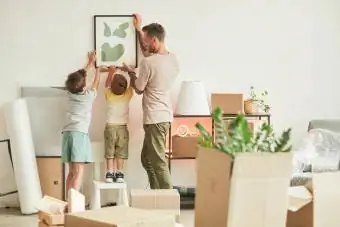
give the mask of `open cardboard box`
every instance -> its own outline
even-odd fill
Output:
[[[287,227],[339,227],[340,225],[340,172],[328,172],[326,173],[317,173],[313,174],[313,178],[303,186],[297,186],[289,188],[289,204],[287,218]]]
[[[287,192],[289,188],[292,171],[292,153],[241,153],[236,155],[234,159],[229,155],[220,151],[200,147],[198,151],[197,164],[197,180],[195,206],[195,227],[208,227],[206,226],[218,227],[285,227],[287,214],[288,200],[289,198]]]
[[[84,195],[74,189],[70,189],[68,193],[69,203],[65,202],[49,196],[44,196],[37,206],[38,212],[39,227],[48,226],[59,226],[64,225],[65,219],[64,212],[65,214],[65,208],[67,207],[69,213],[81,212],[85,210],[85,199]]]
[[[37,207],[38,211],[38,219],[41,223],[38,225],[41,226],[45,224],[49,226],[60,225],[64,225],[64,212],[66,205],[67,207],[67,202],[62,201],[49,196],[44,196],[42,200],[40,202]]]

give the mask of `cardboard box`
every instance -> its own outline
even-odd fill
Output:
[[[219,106],[223,111],[226,114],[232,114],[243,113],[243,109],[244,105],[243,100],[243,94],[237,94],[219,93],[212,93],[211,98],[211,102],[212,110]]]
[[[142,209],[157,210],[161,213],[173,215],[177,221],[179,220],[180,210],[180,196],[178,190],[174,189],[156,189],[150,190],[136,189],[132,189],[130,193],[131,197],[131,207]]]
[[[153,209],[174,210],[179,210],[180,208],[180,196],[178,190],[174,189],[152,189],[148,190],[138,189],[131,189],[131,206],[136,208],[147,209]]]
[[[220,227],[286,227],[286,221],[288,202],[288,190],[292,173],[292,153],[241,153],[236,155],[234,159],[229,155],[220,151],[200,147],[198,151],[197,162],[197,182],[195,204],[195,227],[207,227],[207,226]]]
[[[50,226],[57,225],[63,225],[64,223],[64,210],[68,203],[48,196],[44,196],[43,198],[38,205],[37,210],[38,208],[38,217],[39,221],[46,224]]]
[[[143,226],[152,227],[175,227],[175,222],[174,217],[170,215],[165,215],[157,214],[151,211],[147,210],[138,209],[124,206],[115,206],[112,207],[86,211],[72,214],[67,214],[65,218],[65,227],[139,227]]]
[[[41,221],[38,222],[38,227],[64,227],[64,225],[49,225]]]
[[[193,137],[187,136],[189,137],[183,137],[175,135],[176,136],[172,136],[172,157],[175,158],[196,158],[197,155],[198,137]]]
[[[287,217],[287,227],[336,227],[340,226],[340,217],[339,213],[340,207],[340,172],[329,172],[325,173],[317,173],[313,174],[313,178],[304,186],[291,187],[289,191],[289,205]]]
[[[38,220],[39,220],[41,224],[46,224],[48,226],[57,226],[64,225],[64,215],[62,214],[51,214],[39,211],[38,214]]]

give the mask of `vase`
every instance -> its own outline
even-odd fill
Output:
[[[259,105],[258,101],[255,101],[249,99],[244,101],[244,112],[247,114],[254,114],[258,113],[260,108],[259,109]]]

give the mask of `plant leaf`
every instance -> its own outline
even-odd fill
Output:
[[[119,25],[119,29],[124,30],[125,30],[129,27],[129,23],[128,22],[124,22],[126,23],[123,23]]]
[[[127,33],[123,30],[117,28],[117,30],[116,28],[112,35],[113,36],[115,36],[121,38],[125,38],[127,35]]]
[[[104,23],[104,36],[106,37],[110,37],[111,35],[111,30],[109,26],[105,21]]]

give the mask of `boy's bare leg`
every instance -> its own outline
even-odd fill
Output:
[[[108,172],[112,172],[115,170],[114,166],[115,168],[114,163],[114,159],[112,158],[108,159],[107,160],[107,170]]]
[[[78,191],[80,190],[80,188],[82,181],[84,170],[84,164],[82,163],[69,163],[69,172],[66,181],[66,187],[67,193],[68,195],[68,191],[72,188]],[[66,206],[64,211],[65,213],[68,211]]]
[[[117,165],[116,181],[119,183],[123,183],[125,182],[124,179],[124,162],[125,160],[121,158],[115,158]]]
[[[114,158],[110,158],[106,160],[107,164],[107,172],[105,177],[105,181],[108,183],[112,183],[115,182],[116,178],[115,177],[115,172],[117,168],[117,166]]]
[[[79,191],[81,186],[84,173],[84,169],[85,165],[84,163],[69,163],[69,171],[66,182],[67,195],[69,191],[72,188],[78,191]],[[64,209],[64,213],[68,213],[69,208],[67,204]]]
[[[72,187],[72,180],[73,176],[72,175],[72,170],[71,172],[72,168],[72,163],[70,163],[68,164],[69,168],[69,171],[66,182],[66,190],[68,193],[69,189],[73,188]]]
[[[70,184],[68,190],[72,188],[78,191],[80,190],[80,186],[81,186],[84,173],[84,169],[85,165],[84,163],[73,163],[70,166],[71,179],[72,179]]]
[[[123,172],[124,170],[124,159],[120,158],[115,158],[116,162],[117,168],[118,171]]]

